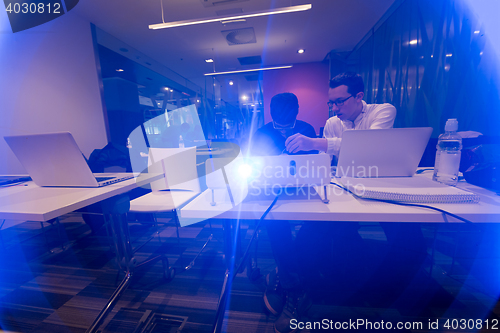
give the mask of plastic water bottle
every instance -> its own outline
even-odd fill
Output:
[[[179,148],[185,148],[183,137],[181,134],[179,137]]]
[[[433,180],[452,186],[456,186],[458,181],[458,176],[462,145],[462,138],[457,134],[458,124],[457,119],[448,119],[445,126],[445,133],[440,135],[438,139],[436,157],[433,178]]]

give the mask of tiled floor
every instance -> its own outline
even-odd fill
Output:
[[[310,295],[314,303],[304,318],[304,324],[319,325],[318,329],[305,329],[304,332],[320,331],[327,326],[332,328],[345,322],[363,320],[366,325],[358,327],[360,331],[382,331],[376,327],[382,322],[411,324],[422,323],[422,327],[390,331],[435,332],[479,332],[477,321],[473,328],[460,329],[461,321],[450,322],[450,330],[443,327],[447,319],[488,320],[490,327],[498,319],[496,305],[500,291],[500,251],[497,228],[485,225],[473,226],[424,225],[423,229],[429,246],[429,259],[409,277],[403,280],[392,280],[389,272],[383,276],[369,275],[384,252],[385,238],[381,228],[375,224],[363,224],[360,233],[374,253],[365,264],[367,276],[341,280],[334,284],[329,280],[321,280],[311,288]],[[4,330],[23,332],[85,332],[106,302],[123,276],[118,273],[105,231],[93,236],[79,214],[74,213],[62,217],[66,247],[65,251],[60,249],[55,228],[46,230],[49,247],[55,251],[48,254],[44,236],[40,234],[40,223],[27,222],[2,230],[4,248],[0,255],[0,327]],[[141,260],[161,252],[166,252],[172,266],[179,270],[189,264],[212,231],[215,236],[192,269],[179,274],[169,283],[162,279],[162,264],[158,262],[135,275],[132,285],[123,295],[101,328],[105,332],[133,332],[141,318],[161,317],[164,332],[174,328],[184,332],[211,332],[225,268],[221,225],[213,221],[213,230],[206,224],[197,224],[180,230],[180,242],[175,237],[175,227],[168,225],[161,228],[161,242],[156,238],[137,253],[137,258]],[[264,311],[262,296],[265,286],[263,277],[252,283],[243,271],[232,284],[230,303],[224,326],[225,332],[273,332],[274,317]],[[274,262],[264,229],[260,234],[258,264],[263,276],[274,268]],[[130,226],[132,237],[139,243],[155,232],[151,226],[135,223]],[[253,232],[244,225],[243,234],[247,241]],[[432,327],[437,319],[440,326],[437,330]]]

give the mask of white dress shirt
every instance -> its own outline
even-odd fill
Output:
[[[392,128],[393,126],[396,115],[396,108],[392,105],[387,103],[383,104],[368,104],[364,101],[362,101],[362,111],[354,121],[345,120],[343,121],[335,116],[328,119],[324,128],[324,136],[327,140],[328,146],[326,153],[333,155],[338,156],[341,144],[342,136],[343,132],[347,130],[378,129],[385,129]]]

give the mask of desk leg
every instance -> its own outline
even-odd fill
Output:
[[[109,313],[111,311],[123,292],[127,289],[130,282],[131,276],[131,272],[127,272],[124,279],[122,281],[109,300],[107,304],[104,309],[100,312],[98,316],[86,332],[91,333],[96,332],[99,327],[103,321]]]
[[[169,267],[167,258],[163,255],[156,256],[138,264],[131,244],[128,223],[126,215],[130,208],[130,198],[125,194],[108,199],[102,203],[103,214],[107,217],[106,221],[110,228],[111,232],[113,247],[115,251],[116,259],[119,268],[125,272],[125,276],[105,306],[101,311],[95,320],[86,332],[91,333],[96,332],[102,323],[122,294],[129,286],[134,270],[139,267],[153,262],[158,260],[162,260],[164,268],[164,276],[167,280],[173,278],[174,271]]]
[[[213,326],[213,333],[218,333],[222,331],[222,328],[224,317],[228,296],[231,289],[231,285],[232,275],[229,268],[228,268],[225,273],[223,285],[219,299],[216,311],[216,317],[215,322]]]
[[[130,200],[128,195],[123,195],[114,197],[102,202],[103,213],[108,216],[108,221],[110,225],[114,248],[117,262],[120,268],[126,272],[124,278],[92,324],[86,332],[91,333],[96,332],[99,327],[112,309],[124,291],[128,288],[132,275],[133,269],[136,265],[135,260],[130,242],[130,238],[126,215],[130,207]]]
[[[232,270],[236,262],[240,261],[242,254],[240,229],[239,220],[234,220],[227,219],[222,221],[224,244],[224,253],[226,264],[226,268]]]
[[[239,272],[234,272],[236,263],[239,262],[242,256],[241,249],[240,229],[239,220],[234,220],[226,219],[222,221],[224,244],[224,253],[226,265],[226,271],[222,288],[216,312],[216,317],[212,332],[216,333],[221,332],[228,298],[231,290],[233,275]]]

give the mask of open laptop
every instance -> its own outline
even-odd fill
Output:
[[[357,130],[350,130],[343,132],[342,141],[336,172],[336,177],[350,177],[365,178],[388,177],[409,177],[413,176],[421,159],[430,137],[433,129],[429,127],[423,127],[419,128],[403,128],[381,129]]]
[[[83,155],[70,132],[61,132],[59,133],[54,133],[14,136],[9,136],[3,137],[35,183],[39,186],[72,187],[99,187],[108,185],[135,177],[130,173],[123,173],[115,174],[107,173],[93,174],[90,169]]]

